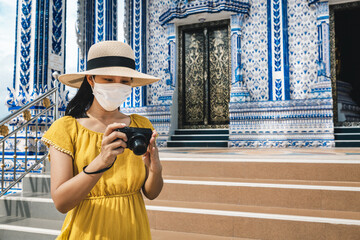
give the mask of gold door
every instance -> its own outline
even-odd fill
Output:
[[[229,102],[230,98],[229,51],[229,26],[227,20],[222,22],[210,23],[192,26],[188,26],[179,28],[180,46],[180,66],[179,79],[180,83],[179,92],[179,113],[179,128],[221,128],[228,127],[229,119]]]

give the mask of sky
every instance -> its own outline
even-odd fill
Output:
[[[1,80],[0,89],[0,119],[3,119],[8,113],[7,108],[5,105],[6,98],[8,94],[7,87],[12,86],[13,79],[14,59],[15,37],[15,28],[16,6],[16,0],[0,0],[0,32],[3,34],[0,34],[0,82]]]
[[[9,113],[6,105],[5,105],[8,94],[7,87],[11,87],[13,83],[14,57],[15,45],[15,32],[16,10],[16,4],[17,0],[0,0],[0,32],[3,34],[0,34],[0,110],[0,120],[6,117]],[[67,2],[66,36],[66,73],[77,72],[77,56],[77,51],[75,25],[77,16],[77,5],[75,0],[66,0]],[[118,38],[120,41],[124,41],[123,32],[124,1],[125,0],[118,0]],[[71,98],[76,92],[76,90],[69,88]]]

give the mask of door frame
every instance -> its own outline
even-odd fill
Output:
[[[329,16],[330,38],[330,53],[331,75],[332,90],[333,108],[333,119],[334,125],[339,126],[360,126],[360,122],[338,122],[338,114],[337,87],[336,83],[337,79],[336,78],[336,58],[335,45],[336,47],[335,40],[335,12],[339,10],[342,10],[351,9],[355,7],[360,7],[360,1],[350,2],[344,3],[339,1],[339,3],[337,4],[331,4],[330,2],[329,9]]]
[[[195,125],[191,126],[187,125],[184,125],[184,111],[183,107],[184,101],[183,103],[184,89],[183,85],[184,83],[184,77],[183,54],[184,46],[183,35],[183,31],[189,30],[193,30],[205,27],[214,27],[227,25],[228,29],[228,41],[229,51],[228,53],[229,57],[229,61],[228,65],[229,69],[229,77],[228,81],[229,85],[229,91],[231,91],[231,27],[229,18],[224,20],[216,21],[200,23],[187,25],[183,25],[178,27],[178,43],[179,41],[178,48],[178,129],[189,128],[196,129],[215,128],[213,129],[220,128],[229,128],[229,124],[209,125]],[[230,98],[229,101],[230,103]]]

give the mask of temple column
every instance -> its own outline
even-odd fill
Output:
[[[82,1],[78,0],[77,4],[78,6],[77,32],[78,54],[78,71],[85,71],[86,69],[87,53],[90,47],[95,43],[100,42],[106,40],[117,40],[117,0],[92,0]]]
[[[17,4],[16,25],[16,36],[14,68],[14,76],[12,88],[8,88],[9,94],[7,101],[7,105],[10,111],[16,110],[45,92],[54,87],[54,79],[52,75],[55,71],[59,73],[64,73],[65,61],[65,44],[64,40],[65,30],[65,0],[48,0],[44,1],[36,0],[18,0]],[[59,106],[60,110],[65,107],[67,99],[67,93],[63,85],[58,84],[59,90]],[[33,109],[32,114],[37,112]]]
[[[268,43],[269,47],[268,51],[269,53],[269,57],[268,61],[269,67],[268,69],[269,73],[269,101],[275,101],[290,100],[289,73],[288,46],[287,21],[287,0],[268,0],[268,35],[269,41]]]
[[[176,53],[176,28],[174,23],[173,23],[165,25],[165,26],[167,33],[168,55],[167,59],[168,65],[166,72],[167,73],[169,77],[166,81],[166,88],[165,93],[162,94],[158,99],[164,102],[172,102],[173,98],[174,90],[176,87],[177,78]]]
[[[244,20],[245,20],[245,14],[239,13],[241,14],[232,15],[231,18],[231,88],[230,103],[241,102],[245,102],[250,100],[249,93],[243,80],[243,65],[241,61],[241,37],[242,33],[241,33]]]
[[[146,47],[147,43],[146,42],[146,0],[127,0],[126,5],[126,11],[129,16],[128,27],[131,30],[127,36],[127,40],[129,45],[131,46],[135,53],[135,61],[136,69],[140,72],[147,73],[146,55],[147,57]],[[124,107],[128,108],[135,107],[141,107],[146,106],[146,86],[142,87],[136,87],[132,89],[132,94],[124,104]]]
[[[56,86],[58,87],[58,104],[60,115],[62,115],[68,100],[67,92],[64,85],[55,80],[52,73],[57,72],[61,75],[65,70],[65,24],[66,0],[17,0],[15,40],[14,71],[13,86],[8,88],[9,95],[7,97],[6,103],[10,112],[13,112],[37,98]],[[31,122],[27,127],[20,128],[16,135],[7,139],[4,146],[6,153],[16,155],[16,157],[7,159],[9,164],[15,164],[22,170],[25,165],[25,158],[28,162],[28,166],[46,152],[46,147],[39,141],[39,137],[49,126],[54,119],[54,112],[51,111],[38,117],[36,121]],[[10,132],[16,129],[46,108],[49,102],[56,100],[50,96],[50,99],[41,102],[25,111],[19,116],[6,123],[10,128]]]
[[[96,18],[95,25],[95,43],[100,42],[106,39],[107,40],[116,40],[117,38],[117,1],[115,0],[96,0],[95,3],[95,20]]]
[[[329,7],[328,2],[317,2],[312,5],[316,8],[317,23],[318,35],[318,70],[317,79],[312,88],[312,98],[332,98],[331,81],[330,74],[331,76],[330,69],[330,40],[329,17]]]

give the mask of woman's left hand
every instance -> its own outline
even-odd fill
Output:
[[[143,160],[146,166],[150,172],[155,173],[161,173],[162,169],[161,163],[160,162],[158,149],[156,145],[156,139],[158,135],[158,133],[154,130],[151,138],[149,143],[147,152],[143,155]]]

